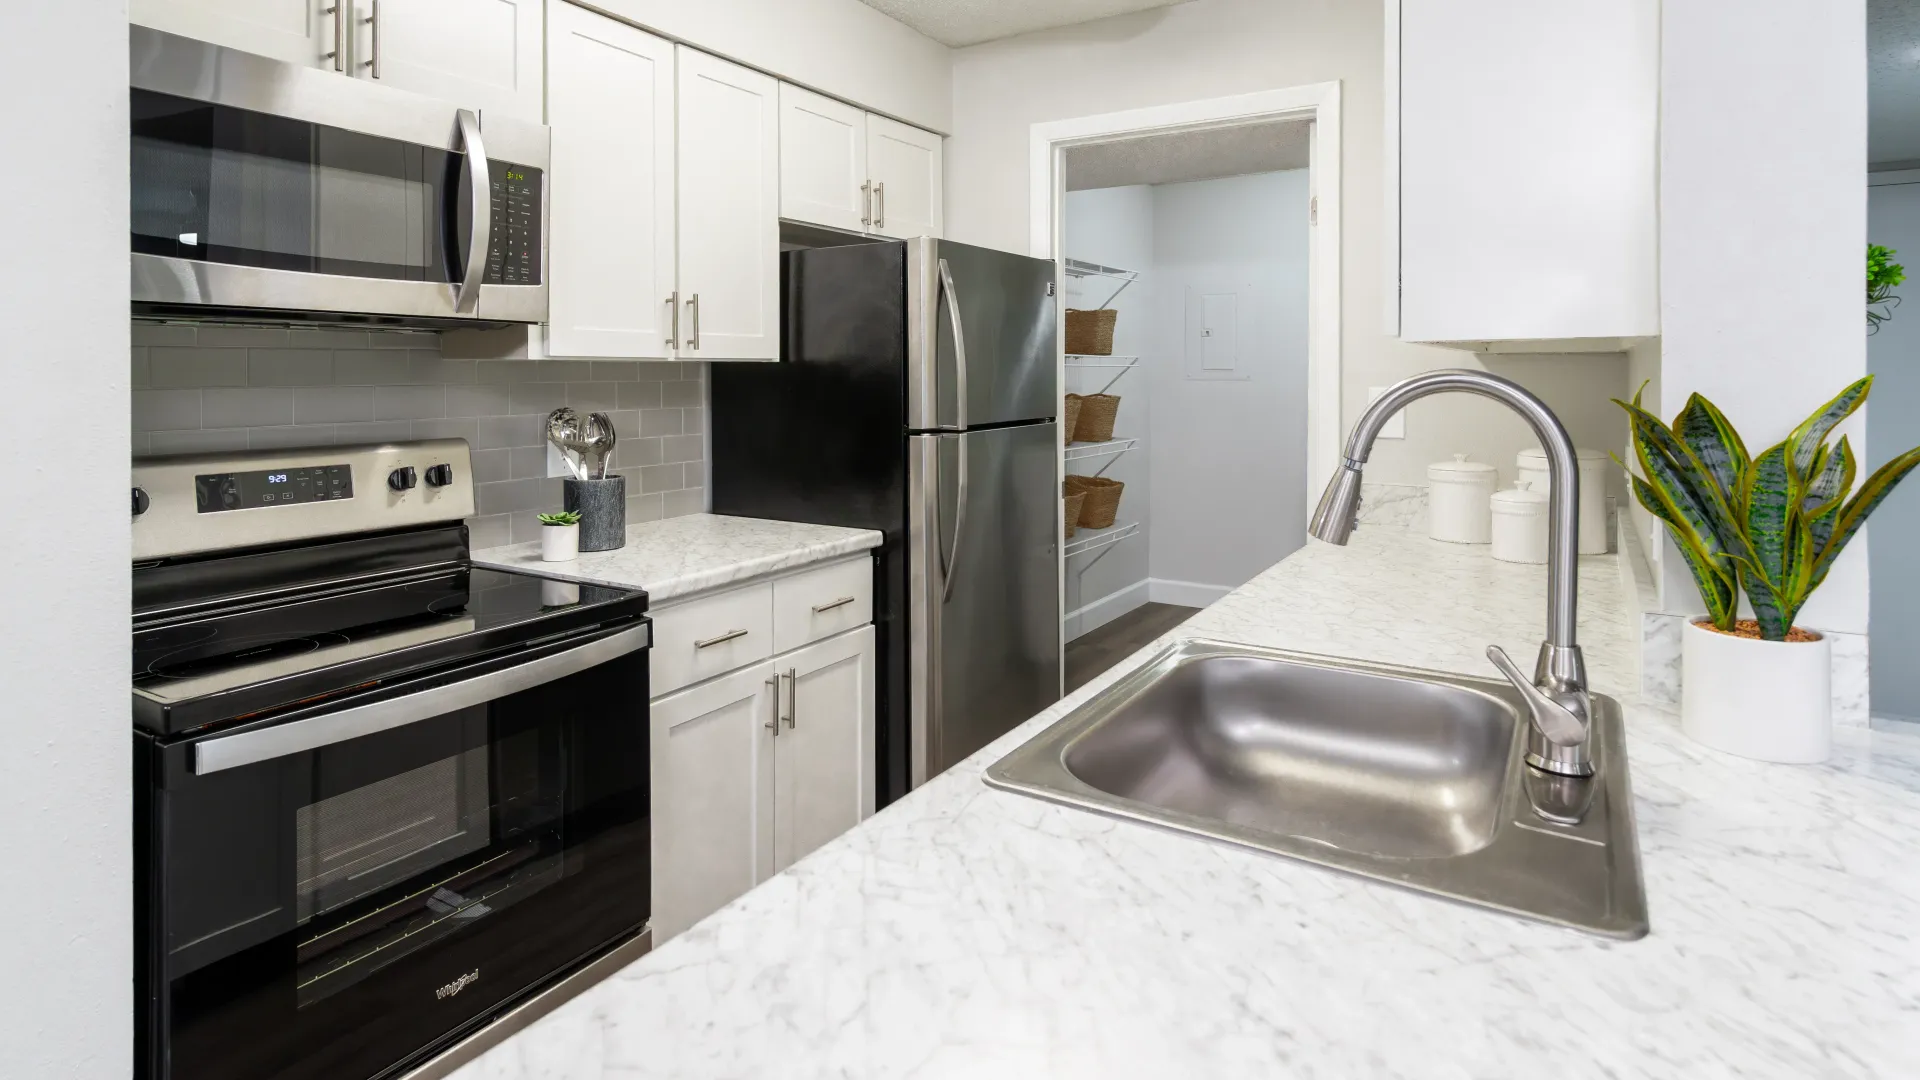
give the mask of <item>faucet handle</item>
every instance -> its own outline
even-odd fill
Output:
[[[1500,647],[1491,645],[1486,650],[1487,657],[1523,697],[1529,709],[1533,725],[1545,739],[1558,746],[1576,746],[1587,740],[1587,725],[1584,719],[1543,691],[1523,674]]]

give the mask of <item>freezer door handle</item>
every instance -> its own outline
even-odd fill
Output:
[[[951,601],[962,545],[969,498],[968,447],[964,439],[954,439],[957,460],[956,481],[957,492],[952,553],[943,558],[943,578],[942,603]]]
[[[954,279],[947,260],[941,257],[937,264],[943,300],[951,321],[955,355],[955,384],[956,388],[955,429],[965,429],[968,425],[968,364],[962,324]],[[961,472],[964,477],[964,458]],[[964,479],[961,487],[964,493]]]

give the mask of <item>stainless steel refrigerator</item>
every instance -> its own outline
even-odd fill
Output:
[[[782,254],[782,355],[780,364],[714,364],[711,368],[711,487],[714,512],[878,529],[887,537],[875,556],[875,618],[880,656],[876,776],[882,805],[960,760],[1058,699],[1060,692],[1059,520],[1055,280],[1053,262],[935,239],[792,250]]]

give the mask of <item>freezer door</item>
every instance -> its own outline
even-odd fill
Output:
[[[928,238],[908,240],[908,429],[913,430],[961,430],[996,424],[1050,419],[1058,415],[1056,288],[1054,262]]]
[[[910,438],[909,497],[912,721],[910,739],[914,787],[958,762],[1048,706],[1060,697],[1060,610],[1056,544],[1059,510],[1056,475],[1057,429],[1052,422],[953,434],[917,435]]]

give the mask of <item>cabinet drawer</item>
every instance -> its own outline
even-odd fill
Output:
[[[871,622],[873,569],[872,558],[861,557],[773,581],[773,651],[783,652]]]
[[[771,585],[763,583],[669,606],[654,613],[655,641],[651,656],[652,694],[657,696],[771,656],[774,651]]]

